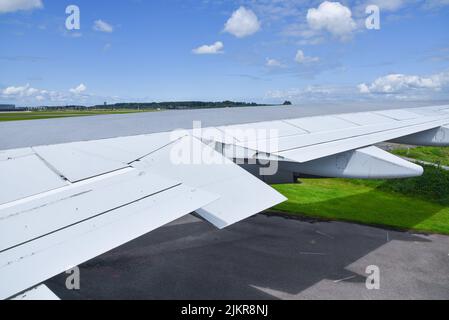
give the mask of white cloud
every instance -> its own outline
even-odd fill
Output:
[[[114,31],[114,27],[108,23],[100,19],[101,20],[96,20],[94,23],[93,29],[96,31],[102,32],[111,33]]]
[[[80,94],[86,91],[87,89],[87,87],[82,83],[76,87],[69,90],[71,93],[76,94]]]
[[[338,103],[357,102],[372,103],[377,104],[381,101],[387,101],[392,103],[402,101],[416,101],[449,100],[449,70],[443,72],[427,76],[422,76],[398,74],[392,74],[381,77],[370,83],[362,83],[357,86],[335,85],[314,85],[301,88],[295,88],[266,91],[265,100],[275,103],[286,99],[297,102],[313,101],[321,103],[324,101],[332,101]]]
[[[191,51],[195,54],[219,54],[223,53],[222,48],[223,50],[224,46],[222,42],[218,41],[211,45],[204,45],[194,49]]]
[[[1,91],[1,98],[7,98],[8,100],[13,99],[19,102],[24,102],[28,103],[34,101],[40,102],[46,100],[62,100],[64,95],[60,93],[53,91],[42,90],[31,87],[29,84],[22,86],[10,86],[6,88]]]
[[[28,97],[33,95],[39,92],[39,90],[31,87],[29,86],[31,85],[27,84],[23,86],[12,86],[5,88],[2,92],[3,96],[10,97]]]
[[[2,97],[23,100],[35,99],[39,101],[45,100],[54,101],[62,101],[67,99],[70,95],[66,92],[67,93],[62,92],[45,90],[37,89],[32,87],[28,84],[22,86],[10,86],[0,91]],[[84,84],[81,84],[76,87],[68,90],[74,96],[79,96],[88,89]]]
[[[360,84],[357,86],[361,94],[362,93],[370,93],[370,90],[367,84],[363,83],[361,84]]]
[[[27,93],[26,91],[27,96],[32,96],[40,92],[38,89],[32,88],[28,88]]]
[[[267,58],[266,61],[266,66],[271,67],[283,67],[283,64],[279,61],[275,59]]]
[[[286,99],[299,102],[310,101],[320,102],[325,101],[339,101],[343,99],[347,99],[347,97],[353,95],[355,90],[352,88],[340,86],[321,86],[316,85],[312,86],[308,86],[304,88],[292,88],[284,90],[271,90],[265,93],[265,99],[272,101],[277,101]]]
[[[234,12],[225,25],[224,31],[230,33],[239,38],[242,38],[253,34],[260,30],[261,24],[257,16],[253,11],[242,6]]]
[[[352,33],[356,28],[356,24],[352,17],[352,13],[350,9],[338,2],[323,1],[318,8],[312,8],[308,10],[307,17],[307,21],[310,28],[314,30],[325,30],[337,37],[338,37],[344,40],[350,37]]]
[[[389,95],[410,94],[410,93],[417,94],[432,93],[438,92],[449,86],[449,71],[428,76],[424,76],[397,74],[390,74],[379,78],[375,80],[370,84],[363,83],[358,86],[359,92],[363,94],[385,94]]]
[[[121,98],[108,96],[99,96],[86,93],[87,87],[83,84],[71,89],[64,91],[37,89],[28,84],[21,86],[10,86],[0,90],[0,101],[4,101],[6,103],[10,103],[13,101],[20,106],[31,106],[54,105],[58,106],[62,105],[75,104],[87,105],[88,104],[101,104],[105,101],[122,101]]]
[[[0,13],[5,13],[14,12],[22,10],[31,10],[41,8],[43,7],[43,4],[41,0],[0,0]]]
[[[317,62],[319,61],[319,58],[317,57],[312,57],[306,56],[302,50],[298,50],[295,57],[295,61],[300,64],[305,64]]]

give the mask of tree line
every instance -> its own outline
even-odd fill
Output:
[[[181,109],[191,109],[214,108],[221,108],[244,107],[267,106],[267,104],[259,104],[252,102],[251,103],[243,102],[226,101],[218,102],[190,101],[179,101],[177,102],[154,102],[132,103],[124,103],[108,104],[89,106],[76,105],[58,106],[43,106],[38,109],[64,110],[80,110],[103,109],[107,110],[122,109],[139,109],[143,110],[148,109],[165,109],[169,110],[174,109],[178,110]]]

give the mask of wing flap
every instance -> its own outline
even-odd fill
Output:
[[[14,159],[25,156],[34,154],[32,148],[23,148],[21,149],[17,149],[0,151],[0,161],[5,161]]]
[[[32,154],[22,155],[16,158],[9,158],[9,160],[0,161],[0,180],[2,185],[0,195],[0,205],[6,203],[65,186],[67,183],[47,166],[35,155]],[[11,152],[9,156],[12,156]]]
[[[39,301],[55,301],[60,300],[47,286],[43,285],[38,286],[18,295],[11,299],[11,300],[15,300],[20,301],[18,300]]]
[[[166,176],[179,179],[193,186],[219,195],[220,199],[196,211],[201,216],[219,228],[224,228],[287,200],[282,195],[217,152],[194,137],[186,137],[170,146],[155,152],[131,165],[138,168],[142,168],[151,172],[157,172]],[[182,158],[177,158],[182,154]]]
[[[34,148],[35,152],[50,166],[56,170],[59,174],[68,180],[73,183],[118,170],[125,168],[128,164],[101,156],[83,150],[84,143],[80,143],[78,144],[70,144],[38,147]]]
[[[28,242],[85,220],[97,215],[105,214],[113,210],[152,196],[157,193],[178,186],[180,182],[165,178],[139,170],[124,170],[124,173],[107,177],[95,182],[71,187],[51,195],[2,209],[0,208],[0,232],[2,240],[0,244],[0,252],[19,244]]]
[[[72,182],[76,182],[128,167],[128,164],[154,151],[171,143],[173,138],[170,133],[158,133],[154,134],[99,140],[94,141],[80,142],[57,145],[35,147],[34,150],[39,156],[58,172],[67,179]]]
[[[218,199],[219,196],[181,184],[150,196],[103,213],[91,212],[91,217],[30,240],[24,243],[20,243],[0,253],[0,299],[6,299],[62,272],[104,253],[196,210]],[[46,219],[41,222],[52,223]]]

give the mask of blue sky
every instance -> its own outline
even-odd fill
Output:
[[[78,103],[91,105],[105,101],[110,103],[122,101],[226,100],[253,101],[262,103],[318,101],[419,100],[449,99],[449,0],[360,0],[335,2],[302,0],[237,0],[233,1],[207,0],[113,0],[0,0],[0,103],[14,103],[20,106],[55,105]],[[380,8],[380,30],[368,30],[365,26],[365,7],[372,3]],[[80,30],[67,30],[65,24],[67,18],[66,7],[73,4],[80,8]]]

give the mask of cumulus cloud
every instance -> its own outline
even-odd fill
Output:
[[[23,86],[10,86],[6,88],[2,91],[3,96],[10,97],[29,97],[39,92],[39,90],[31,87],[29,84],[27,84]]]
[[[317,62],[319,61],[319,58],[317,57],[312,57],[306,56],[302,50],[298,50],[295,57],[295,61],[300,64],[305,64]]]
[[[43,90],[32,87],[28,84],[21,86],[10,86],[0,91],[1,93],[1,97],[10,100],[14,100],[21,103],[26,103],[41,102],[45,100],[50,101],[57,101],[61,102],[66,101],[67,95],[59,92]]]
[[[283,67],[283,64],[279,61],[275,59],[267,58],[266,61],[266,66],[269,67]]]
[[[265,99],[274,102],[281,101],[286,99],[299,102],[310,101],[315,101],[319,102],[328,101],[334,101],[339,103],[345,101],[372,103],[377,103],[380,101],[396,102],[418,100],[426,101],[439,100],[445,100],[449,99],[449,70],[444,72],[426,76],[409,75],[399,74],[390,74],[379,78],[370,83],[362,83],[357,86],[333,85],[314,85],[301,88],[295,88],[266,91]]]
[[[114,31],[114,27],[110,24],[100,19],[101,20],[96,20],[94,23],[93,29],[96,31],[108,33],[112,33]]]
[[[360,84],[356,87],[358,88],[360,93],[367,94],[365,93],[370,93],[370,90],[368,85],[364,83]]]
[[[342,39],[346,39],[350,37],[352,33],[356,28],[356,23],[353,19],[351,10],[338,2],[323,1],[318,8],[312,8],[308,10],[307,17],[308,26],[313,30],[323,30],[327,31],[333,35]]]
[[[402,94],[404,93],[422,91],[420,92],[439,91],[449,85],[449,71],[444,73],[441,73],[423,77],[415,75],[395,74],[390,74],[377,79],[370,84],[363,83],[358,86],[359,92],[366,94],[370,93],[373,94]]]
[[[284,99],[301,102],[308,101],[320,102],[327,101],[339,101],[353,95],[355,90],[352,88],[341,86],[323,86],[313,85],[302,88],[293,88],[282,90],[270,90],[266,93],[264,98],[267,100],[273,101],[286,100]]]
[[[224,44],[222,42],[218,41],[211,45],[203,45],[199,47],[192,50],[193,53],[202,55],[205,54],[219,54],[223,53]]]
[[[0,0],[0,13],[7,13],[19,11],[24,10],[29,10],[38,9],[43,7],[43,4],[41,0]]]
[[[63,92],[51,91],[34,88],[29,84],[21,86],[11,86],[7,87],[1,91],[2,97],[12,99],[22,100],[29,101],[35,99],[38,101],[48,100],[51,101],[64,101],[68,98],[68,94]],[[70,93],[74,95],[79,95],[86,91],[87,87],[83,84],[76,87],[69,90]]]
[[[253,34],[260,30],[261,24],[257,16],[253,11],[242,6],[234,12],[225,25],[224,31],[230,33],[239,38],[242,38]]]
[[[21,86],[11,86],[1,89],[0,90],[0,101],[4,101],[4,103],[10,103],[14,101],[17,105],[24,106],[61,105],[76,104],[80,104],[84,105],[88,104],[101,104],[105,101],[122,101],[118,96],[100,96],[86,93],[87,88],[83,83],[74,88],[62,91],[41,89],[33,87],[29,84]]]
[[[87,88],[82,82],[81,84],[74,88],[71,88],[69,91],[74,94],[80,94],[86,91],[87,89]]]

